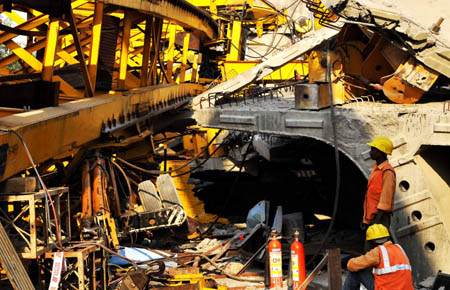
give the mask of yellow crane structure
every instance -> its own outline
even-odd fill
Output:
[[[184,33],[184,39],[179,49],[175,51],[175,35],[184,30],[178,23],[189,29],[193,28],[192,35],[205,40],[216,38],[217,28],[215,21],[204,12],[184,2],[177,6],[169,2],[156,5],[150,2],[144,7],[132,1],[71,1],[68,11],[59,11],[59,17],[54,17],[27,7],[15,6],[4,14],[18,25],[3,32],[0,41],[11,53],[1,60],[1,81],[4,86],[13,90],[18,86],[30,86],[36,90],[33,97],[35,105],[18,103],[16,107],[8,107],[8,98],[18,98],[13,95],[4,98],[1,111],[3,128],[12,128],[18,131],[27,143],[33,144],[31,152],[37,163],[59,156],[63,158],[76,153],[82,145],[99,138],[102,131],[106,133],[141,122],[146,119],[186,103],[190,97],[203,90],[197,83],[197,74],[194,68],[187,79],[186,73],[187,60],[189,53],[193,60],[193,67],[197,66],[198,53],[188,50],[190,33]],[[30,164],[23,158],[24,150],[11,135],[2,133],[2,180],[25,169]],[[26,45],[17,44],[16,36],[22,34],[27,37]],[[13,62],[20,62],[20,69],[12,71],[6,67]],[[160,44],[165,44],[168,52],[163,55]],[[38,111],[25,112],[27,106]],[[84,132],[74,136],[74,131]],[[106,35],[101,39],[103,31]],[[51,135],[52,142],[48,142]]]

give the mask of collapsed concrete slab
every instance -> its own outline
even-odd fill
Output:
[[[195,109],[200,109],[208,103],[214,104],[216,100],[214,99],[208,99],[208,96],[212,94],[225,92],[232,93],[252,83],[253,82],[261,80],[287,63],[295,59],[321,44],[328,39],[329,39],[338,34],[338,30],[322,29],[309,34],[308,36],[297,43],[283,50],[276,55],[248,70],[225,82],[221,83],[199,95],[193,99],[193,105]]]

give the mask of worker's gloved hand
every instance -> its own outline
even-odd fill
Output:
[[[378,212],[374,220],[374,224],[379,224],[381,223],[381,219],[382,217],[386,212],[382,210],[378,210]]]
[[[368,228],[368,224],[366,224],[361,221],[360,224],[360,228],[364,231]]]

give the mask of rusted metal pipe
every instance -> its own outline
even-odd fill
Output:
[[[104,206],[103,210],[109,212],[110,212],[110,202],[108,196],[109,187],[108,182],[108,173],[107,173],[105,160],[103,158],[99,158],[101,159],[99,160],[102,172],[102,197]]]
[[[100,158],[96,158],[94,167],[92,172],[93,178],[92,202],[93,206],[93,213],[96,214],[103,211],[105,207],[104,208],[103,191],[103,185]]]
[[[115,214],[119,217],[121,213],[120,202],[119,198],[117,185],[115,176],[114,169],[112,165],[112,162],[108,162],[110,175],[112,188],[113,190],[113,205],[115,210]]]
[[[82,219],[86,219],[87,218],[92,217],[92,199],[91,182],[89,170],[89,161],[85,160],[82,170]]]
[[[440,26],[444,20],[443,16],[442,18],[441,16],[436,23],[431,27],[431,31],[432,33],[437,35],[438,33],[439,35],[440,27]]]

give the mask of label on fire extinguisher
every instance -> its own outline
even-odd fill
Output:
[[[292,276],[292,280],[295,281],[299,281],[299,272],[298,255],[296,254],[291,254],[291,262]]]
[[[273,252],[275,251],[270,252],[270,267],[271,277],[282,277],[282,256],[281,251],[280,253],[278,248],[278,252]]]

